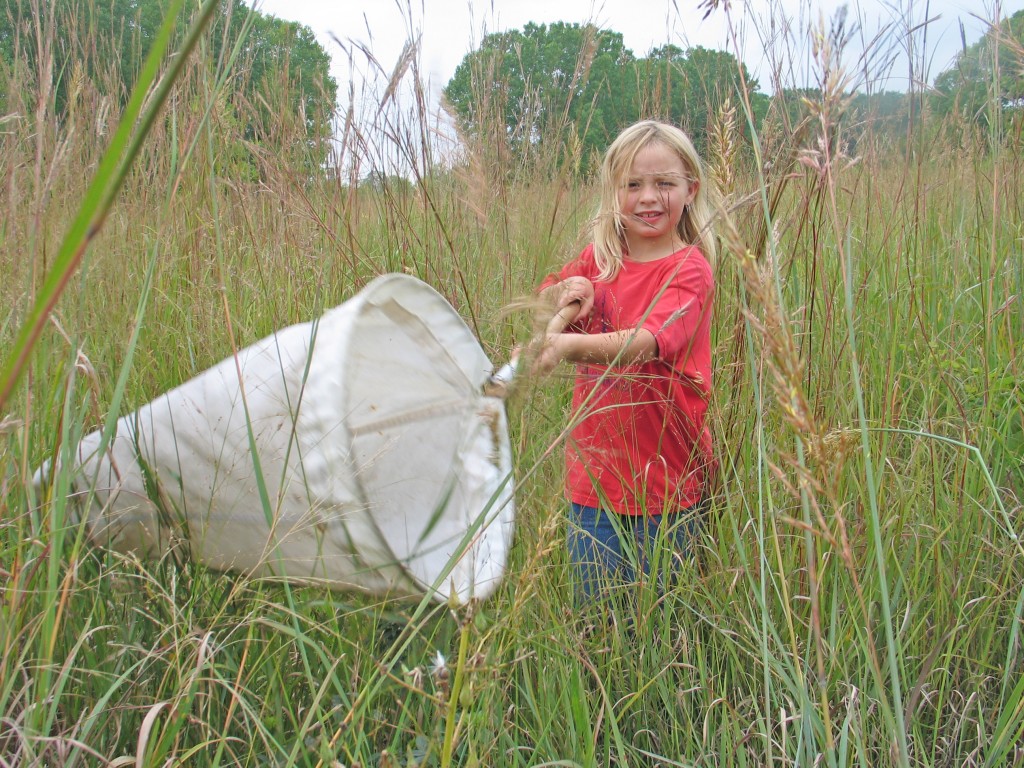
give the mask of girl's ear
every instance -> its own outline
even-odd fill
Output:
[[[700,179],[694,179],[689,182],[689,193],[685,204],[688,205],[692,204],[700,188]]]

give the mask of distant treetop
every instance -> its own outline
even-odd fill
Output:
[[[621,33],[585,25],[558,22],[548,25],[531,23],[518,30],[490,34],[459,65],[444,91],[446,102],[466,136],[500,138],[517,151],[533,151],[554,141],[561,145],[564,158],[576,163],[591,161],[627,124],[649,117],[671,120],[690,132],[699,148],[704,142],[709,118],[725,99],[735,99],[741,78],[748,92],[755,93],[756,109],[764,110],[767,98],[756,93],[758,85],[733,54],[696,47],[686,50],[667,44],[640,58],[625,46]]]
[[[956,111],[971,119],[985,119],[988,106],[994,94],[1004,110],[1024,111],[1024,10],[1020,10],[990,29],[978,42],[964,48],[951,68],[938,75],[935,82],[936,101],[940,114]]]
[[[238,52],[230,70],[233,78],[230,99],[250,141],[269,140],[273,124],[285,111],[304,122],[308,141],[321,144],[329,136],[338,85],[329,74],[330,58],[308,27],[251,10],[243,0],[228,0],[222,3],[219,14],[208,35],[207,61],[222,72],[228,60]],[[73,104],[69,100],[75,78],[87,78],[93,86],[117,103],[125,102],[167,12],[170,0],[49,0],[54,24],[53,68],[54,113],[59,121]],[[0,66],[13,66],[17,56],[31,74],[45,70],[38,67],[33,0],[8,0],[6,11],[0,13]],[[4,91],[9,81],[0,75],[0,105],[10,99]]]

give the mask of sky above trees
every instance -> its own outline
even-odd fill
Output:
[[[412,18],[403,16],[400,3],[359,0],[329,4],[313,0],[265,0],[259,7],[268,13],[309,25],[333,58],[333,73],[341,88],[342,100],[352,71],[359,78],[368,71],[364,56],[357,52],[350,58],[337,41],[347,45],[352,41],[366,46],[389,75],[409,37],[420,34],[422,75],[428,80],[436,99],[466,54],[477,47],[487,33],[523,28],[527,23],[588,22],[623,34],[624,45],[640,57],[665,44],[721,49],[737,55],[767,92],[773,89],[770,75],[774,64],[764,53],[766,49],[786,50],[800,68],[784,72],[786,88],[813,84],[812,73],[806,70],[810,47],[806,30],[809,22],[833,18],[843,0],[732,0],[729,15],[719,8],[704,19],[699,1],[573,0],[428,0],[409,3]],[[907,90],[909,66],[905,53],[906,29],[930,19],[926,30],[915,33],[915,71],[930,82],[951,65],[961,46],[961,21],[968,46],[982,37],[993,9],[990,0],[931,0],[927,3],[902,0],[852,0],[849,4],[849,23],[859,20],[862,31],[852,42],[847,65],[857,67],[864,48],[882,32],[888,31],[889,44],[875,46],[876,56],[869,64],[876,75],[888,75],[884,81],[873,79],[873,90]],[[1021,0],[1001,4],[1004,17],[1023,7]],[[788,35],[777,21],[788,17],[792,30]]]

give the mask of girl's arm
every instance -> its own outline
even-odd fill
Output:
[[[548,334],[545,338],[543,347],[538,353],[534,363],[534,371],[541,374],[548,373],[562,361],[574,363],[590,363],[606,365],[614,363],[618,365],[649,362],[657,358],[658,348],[654,335],[648,329],[638,329],[595,334],[578,334],[568,333]]]

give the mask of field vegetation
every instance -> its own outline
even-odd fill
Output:
[[[184,17],[163,42],[192,49],[157,59],[130,78],[84,65],[60,45],[53,3],[27,2],[29,22],[13,26],[0,61],[0,365],[0,766],[991,766],[1024,765],[1024,514],[1024,120],[1011,92],[1024,64],[1019,38],[994,25],[988,47],[970,48],[970,99],[914,86],[899,120],[880,120],[851,94],[872,86],[870,66],[842,67],[850,30],[838,24],[793,31],[815,41],[811,61],[790,62],[781,43],[772,99],[744,88],[717,95],[699,140],[720,191],[713,427],[721,473],[696,562],[664,593],[642,584],[601,615],[576,610],[565,562],[560,446],[568,409],[567,377],[523,382],[509,404],[517,471],[517,529],[510,570],[496,597],[464,608],[293,588],[166,558],[151,562],[93,547],[61,494],[37,495],[33,469],[114,415],[132,410],[277,328],[315,317],[384,272],[408,272],[435,286],[466,319],[496,364],[532,333],[526,314],[504,311],[580,246],[596,197],[576,106],[536,124],[525,138],[510,132],[491,81],[466,69],[466,102],[478,105],[454,144],[444,144],[421,85],[415,46],[398,62],[369,62],[387,75],[379,82],[345,84],[333,139],[293,79],[264,70],[262,89],[240,90],[251,70],[248,48],[214,42],[221,13],[192,39]],[[638,101],[631,116],[684,119],[654,98]],[[104,87],[104,78],[135,83],[148,101]],[[784,81],[794,70],[813,73],[814,87]],[[903,45],[894,26],[884,45]]]

